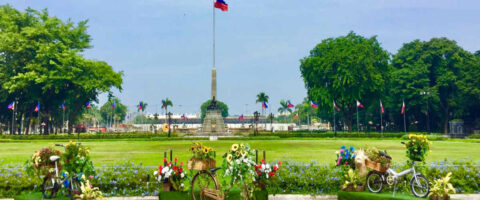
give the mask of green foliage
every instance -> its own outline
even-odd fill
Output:
[[[77,174],[82,174],[88,177],[95,174],[94,169],[93,163],[90,159],[90,152],[89,148],[84,146],[79,143],[74,142],[70,141],[69,143],[65,145],[65,152],[62,156],[62,160],[64,171],[68,172],[70,175]]]
[[[360,186],[364,184],[365,182],[364,178],[362,179],[358,173],[358,170],[355,170],[350,168],[346,174],[344,176],[344,182],[342,186],[344,188],[348,187],[349,186],[353,186],[353,188],[357,188],[357,186]]]
[[[388,78],[388,65],[389,55],[380,45],[376,37],[366,38],[351,32],[348,35],[335,38],[329,38],[324,40],[310,51],[310,55],[301,60],[300,71],[305,83],[309,98],[318,103],[320,109],[332,111],[333,101],[335,101],[344,119],[349,131],[353,130],[352,123],[356,100],[362,100],[366,106],[378,100],[379,96],[384,92]]]
[[[145,101],[140,101],[138,105],[136,105],[138,111],[140,111],[144,112],[148,106],[148,103],[144,102]]]
[[[85,110],[85,103],[97,100],[97,95],[103,92],[110,92],[111,88],[117,88],[121,90],[122,78],[122,72],[114,72],[111,66],[105,62],[85,59],[81,53],[90,46],[91,37],[87,33],[87,21],[82,21],[76,24],[69,20],[63,21],[55,17],[50,16],[46,10],[40,11],[28,8],[24,13],[17,10],[8,5],[2,5],[0,9],[0,76],[0,102],[7,102],[17,101],[16,110],[19,116],[24,115],[27,121],[37,119],[37,114],[33,112],[33,108],[37,101],[41,103],[40,113],[42,122],[46,122],[45,133],[47,134],[52,126],[61,126],[63,111],[59,108],[64,101],[70,127],[77,123]],[[0,117],[10,118],[11,113],[4,109],[0,109]]]
[[[432,187],[430,190],[430,194],[427,196],[432,197],[444,197],[449,196],[450,193],[455,193],[456,191],[452,184],[449,182],[451,178],[452,173],[450,171],[446,176],[439,179],[437,179],[432,182],[431,183]]]
[[[251,159],[254,155],[253,150],[251,150],[248,144],[233,144],[231,148],[228,152],[223,155],[224,160],[222,164],[222,168],[224,172],[224,179],[222,183],[226,192],[235,186],[240,186],[242,190],[242,194],[246,200],[248,196],[250,196],[248,188],[252,185],[253,181],[254,172],[253,167],[256,163]]]
[[[386,154],[386,151],[383,152],[374,147],[370,147],[366,149],[365,148],[365,153],[369,160],[373,161],[374,162],[380,163],[382,167],[386,167],[388,162],[389,164],[390,162],[391,161],[384,156],[382,156],[382,154]]]
[[[410,139],[405,143],[406,152],[407,156],[410,160],[410,161],[414,161],[425,162],[425,155],[429,152],[431,143],[433,142],[429,142],[427,136],[423,135],[410,134],[408,138]]]
[[[286,100],[281,100],[280,103],[280,107],[278,108],[278,112],[281,114],[288,112],[288,113],[292,113],[292,109],[289,107],[288,106],[288,101],[290,100],[284,101]]]
[[[228,106],[223,102],[217,100],[217,105],[220,107],[221,111],[222,117],[228,117],[229,115],[228,110]],[[206,114],[207,107],[209,106],[212,100],[207,100],[206,102],[202,103],[201,108],[201,119],[203,120],[205,118]]]
[[[115,97],[110,99],[101,106],[100,110],[100,114],[102,118],[103,124],[107,124],[109,120],[111,124],[112,122],[112,115],[114,116],[114,120],[118,122],[123,122],[126,116],[126,114],[128,110],[127,106],[121,103],[121,101],[117,98]],[[113,109],[112,104],[115,103],[115,107]]]
[[[52,162],[50,159],[51,156],[61,156],[61,152],[57,150],[56,150],[52,147],[47,147],[49,148],[44,148],[39,151],[35,151],[31,158],[27,161],[25,165],[26,171],[29,175],[33,175],[39,177],[39,180],[41,180],[40,176],[44,176],[50,173],[52,173],[50,169],[54,169],[55,165],[55,162]],[[60,163],[58,163],[58,167],[61,167]]]

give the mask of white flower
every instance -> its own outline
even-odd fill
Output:
[[[155,177],[158,173],[158,171],[154,171],[153,175],[154,174]]]
[[[238,164],[240,164],[240,160],[237,159],[236,162]]]
[[[181,178],[184,178],[184,173],[179,174],[181,175]]]
[[[181,185],[182,189],[184,187],[184,183],[181,183],[180,187]]]

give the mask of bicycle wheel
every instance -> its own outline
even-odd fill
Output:
[[[383,181],[382,174],[376,171],[371,171],[368,175],[366,180],[368,189],[370,192],[377,193],[381,192],[383,188]]]
[[[429,191],[429,183],[427,179],[421,174],[419,174],[417,175],[412,177],[412,178],[410,181],[411,190],[412,194],[416,196],[417,197],[424,198],[428,195]],[[416,180],[415,178],[416,176]]]
[[[206,170],[202,170],[197,173],[192,180],[192,186],[191,184],[192,189],[191,191],[193,199],[194,200],[203,200],[211,199],[213,198],[206,197],[204,193],[203,194],[204,189],[214,190],[218,190],[220,189],[216,179],[214,175]]]
[[[81,193],[81,184],[79,180],[75,177],[73,177],[71,182],[69,186],[68,187],[68,194],[70,199],[73,200],[74,200],[75,197],[80,195]]]
[[[42,185],[42,192],[43,198],[48,199],[55,198],[59,187],[54,178],[48,176],[44,178]]]

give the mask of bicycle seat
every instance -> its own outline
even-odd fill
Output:
[[[212,168],[211,167],[210,172],[215,173],[217,172],[215,171],[217,171],[222,168]]]
[[[57,161],[57,159],[58,161],[60,157],[55,155],[51,156],[50,155],[50,160],[53,162]]]
[[[392,159],[390,158],[392,157],[387,154],[381,151],[380,150],[380,155],[386,157],[388,159]]]

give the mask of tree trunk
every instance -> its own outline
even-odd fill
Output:
[[[444,110],[444,135],[447,135],[448,134],[448,130],[449,114],[449,107],[448,104]]]
[[[342,112],[343,116],[344,116],[345,124],[348,128],[348,132],[351,133],[353,130],[353,116],[354,112],[353,110],[355,109],[348,108],[350,109],[346,112]]]

